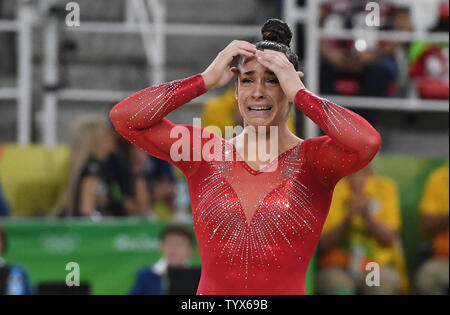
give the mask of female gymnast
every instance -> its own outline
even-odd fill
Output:
[[[203,269],[196,294],[305,294],[305,277],[310,259],[316,248],[329,208],[335,184],[343,177],[362,168],[372,160],[381,146],[381,136],[366,120],[354,113],[314,94],[306,89],[301,80],[302,73],[298,72],[298,59],[289,47],[292,36],[288,24],[276,19],[269,19],[262,28],[263,41],[254,44],[244,41],[234,41],[221,51],[205,71],[191,77],[147,88],[138,92],[117,104],[109,113],[114,125],[121,135],[150,154],[170,162],[182,170],[188,182],[194,225]],[[237,77],[236,96],[245,125],[243,132],[231,140],[227,140],[195,125],[176,125],[165,118],[169,113],[210,90],[225,86],[233,77]],[[323,129],[325,136],[302,140],[290,132],[286,125],[290,103]],[[272,131],[271,127],[277,127],[277,154],[268,160],[257,158],[250,162],[248,148],[260,146],[251,134],[256,133],[268,142]],[[179,134],[185,135],[187,130],[187,140],[180,144]]]

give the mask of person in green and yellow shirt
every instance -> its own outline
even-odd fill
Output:
[[[431,172],[426,184],[420,205],[420,226],[422,231],[430,242],[429,258],[419,267],[416,279],[416,288],[419,294],[449,294],[449,165],[447,164]]]
[[[317,283],[317,293],[326,294],[399,294],[405,292],[408,287],[408,283],[403,255],[399,238],[399,231],[401,227],[401,218],[398,188],[394,181],[390,178],[374,175],[370,165],[360,171],[345,178],[336,185],[328,217],[325,223],[319,247],[319,261]],[[368,286],[365,280],[368,273],[366,269],[370,261],[378,264],[380,268],[380,286]]]

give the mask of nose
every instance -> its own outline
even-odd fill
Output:
[[[265,94],[265,91],[263,83],[259,82],[257,82],[253,85],[252,98],[255,99],[259,99],[264,98]]]

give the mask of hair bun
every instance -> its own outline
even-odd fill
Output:
[[[270,41],[283,44],[290,47],[290,43],[292,38],[292,32],[290,28],[287,23],[278,19],[270,19],[266,21],[261,30],[263,41]]]

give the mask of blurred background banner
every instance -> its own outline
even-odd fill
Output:
[[[77,263],[80,268],[80,281],[89,283],[91,288],[91,294],[127,294],[132,286],[136,271],[142,267],[156,263],[161,256],[159,245],[159,235],[166,225],[162,223],[131,220],[114,220],[98,223],[74,220],[54,221],[42,220],[18,220],[3,224],[10,239],[10,250],[5,257],[8,261],[13,261],[26,268],[35,287],[42,283],[56,282],[64,284],[69,271],[66,271],[66,265],[71,262]],[[192,259],[193,264],[200,265],[198,253]]]
[[[161,257],[159,235],[168,224],[163,222],[151,222],[133,219],[125,220],[109,220],[97,223],[87,221],[71,220],[54,221],[50,220],[34,220],[21,219],[7,222],[3,225],[10,239],[10,249],[4,257],[9,261],[14,261],[28,270],[32,283],[37,288],[39,284],[52,283],[65,283],[66,276],[70,273],[66,269],[66,265],[71,262],[77,263],[80,268],[80,279],[91,286],[91,294],[127,294],[131,289],[136,271],[142,267],[155,264]],[[308,273],[306,284],[307,292],[312,294],[314,286],[314,257]],[[197,252],[191,259],[191,265],[200,266],[200,258]]]

